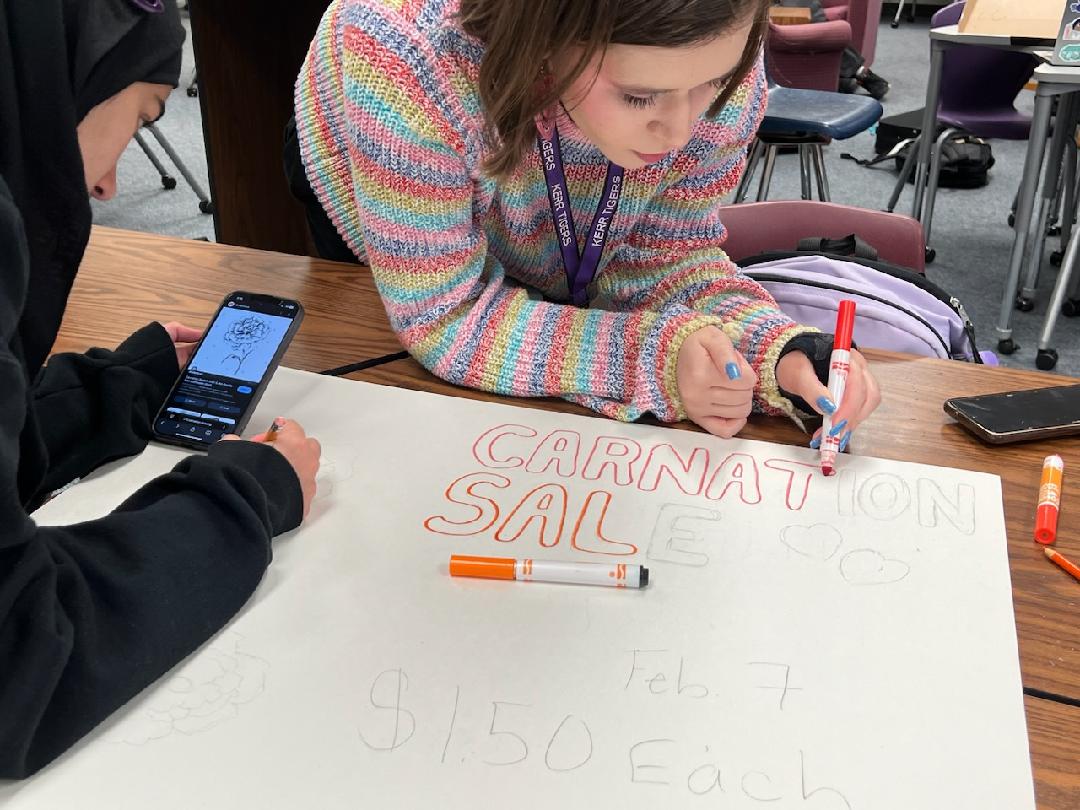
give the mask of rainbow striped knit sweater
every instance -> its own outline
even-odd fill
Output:
[[[792,336],[809,330],[790,321],[761,287],[743,276],[720,248],[725,238],[718,201],[739,181],[747,148],[764,111],[765,89],[761,64],[746,78],[716,120],[698,120],[687,146],[656,164],[625,173],[623,194],[594,283],[589,309],[571,306],[538,154],[534,150],[509,180],[497,183],[480,171],[486,152],[476,76],[484,47],[456,24],[457,0],[336,0],[324,15],[297,81],[295,107],[301,152],[311,186],[345,242],[370,266],[392,325],[405,348],[431,372],[453,383],[514,396],[562,396],[618,419],[632,420],[649,411],[665,422],[685,418],[676,385],[676,359],[685,336],[707,325],[719,325],[757,372],[756,411],[792,413],[792,405],[778,390],[773,371],[781,348]],[[607,161],[563,113],[558,119],[565,171],[581,248],[603,187]]]

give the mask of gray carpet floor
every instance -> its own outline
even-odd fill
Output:
[[[957,297],[971,314],[982,349],[996,348],[995,333],[1013,234],[1006,221],[1020,179],[1027,145],[1026,141],[992,141],[996,161],[987,187],[971,190],[941,190],[936,207],[932,242],[938,257],[927,269],[927,276]],[[193,238],[214,238],[212,218],[199,212],[197,196],[179,176],[177,189],[164,191],[156,171],[133,142],[122,157],[118,173],[119,193],[110,203],[93,203],[95,220],[98,224]],[[923,107],[928,66],[928,23],[921,21],[892,30],[885,21],[880,28],[874,70],[889,80],[892,88],[883,103],[887,115]],[[866,158],[873,157],[873,134],[868,132],[826,148],[826,161],[834,202],[881,210],[886,206],[896,175],[888,167],[864,168],[839,157],[845,151]],[[168,100],[167,113],[158,126],[200,182],[208,189],[199,102],[184,93],[193,64],[190,42],[186,46],[182,84]],[[1002,364],[1033,369],[1036,344],[1057,269],[1045,261],[1036,308],[1028,313],[1013,311],[1013,336],[1021,348],[1016,354],[1001,357]],[[1060,356],[1055,372],[1080,377],[1080,319],[1059,319],[1055,339]],[[797,158],[792,155],[778,159],[770,199],[799,197]],[[1017,106],[1030,112],[1034,94],[1024,91]],[[910,186],[897,210],[910,213]],[[1057,249],[1057,240],[1049,240],[1047,251]]]

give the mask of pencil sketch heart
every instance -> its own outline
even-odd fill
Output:
[[[790,525],[783,528],[780,534],[781,542],[790,549],[795,552],[819,561],[826,561],[832,558],[839,548],[843,540],[839,531],[827,524],[820,523],[808,526],[800,525]]]
[[[840,561],[840,571],[845,580],[854,585],[877,585],[897,582],[905,578],[910,571],[910,565],[900,560],[888,558],[873,549],[856,549],[844,555]]]

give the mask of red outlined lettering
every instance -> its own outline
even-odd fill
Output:
[[[709,454],[706,448],[694,448],[688,460],[684,460],[670,444],[661,444],[653,447],[650,451],[638,480],[638,488],[644,491],[655,491],[658,487],[661,476],[666,473],[684,494],[696,496],[701,493],[709,465]]]
[[[588,494],[571,536],[571,547],[587,553],[621,556],[637,554],[638,549],[636,545],[626,542],[607,539],[603,534],[603,522],[612,499],[612,494],[604,491],[593,491]]]
[[[537,539],[542,547],[553,547],[559,543],[565,521],[568,499],[566,489],[561,485],[553,483],[546,483],[535,488],[525,495],[495,533],[495,539],[500,542],[513,542],[520,538],[535,520],[537,521]]]
[[[524,425],[512,424],[504,424],[484,432],[474,443],[472,450],[473,457],[482,465],[489,468],[508,468],[519,467],[524,464],[524,459],[517,456],[508,456],[504,458],[497,458],[494,453],[494,445],[502,438],[508,436],[515,436],[527,438],[532,438],[537,435],[537,431]]]
[[[525,466],[526,470],[531,473],[545,473],[554,463],[556,475],[566,478],[571,477],[576,474],[581,441],[580,432],[559,429],[551,432],[543,439],[533,452]]]
[[[482,485],[488,485],[503,489],[510,485],[510,479],[497,473],[477,472],[461,476],[450,484],[444,493],[445,498],[450,502],[475,510],[474,516],[464,520],[455,520],[443,515],[432,516],[426,519],[423,524],[427,530],[437,534],[460,536],[474,535],[486,530],[498,519],[500,512],[498,505],[495,501],[476,492],[476,488]]]
[[[756,458],[745,453],[730,453],[715,471],[705,493],[707,498],[718,501],[724,498],[731,486],[737,486],[740,499],[744,504],[753,505],[761,501],[759,474]]]
[[[599,436],[595,440],[582,472],[583,479],[599,481],[611,467],[612,483],[621,486],[630,486],[633,482],[633,464],[641,455],[641,445],[635,440],[609,436]]]
[[[769,459],[764,462],[764,466],[787,474],[787,481],[785,491],[785,506],[792,511],[799,511],[805,503],[811,481],[819,468],[818,465],[802,462],[797,462],[785,459]],[[796,481],[796,477],[799,473],[799,468],[803,469],[801,487]]]

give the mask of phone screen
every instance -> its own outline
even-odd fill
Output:
[[[1080,423],[1080,385],[1072,385],[955,399],[951,401],[954,408],[970,420],[994,434],[1034,431],[1066,426]]]
[[[270,296],[236,292],[226,298],[186,368],[168,396],[155,422],[155,434],[162,438],[196,446],[213,444],[225,434],[241,432],[299,323],[302,311],[297,302]]]

